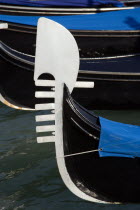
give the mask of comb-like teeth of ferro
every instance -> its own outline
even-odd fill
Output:
[[[8,27],[8,23],[0,23],[0,29],[7,29]]]
[[[78,81],[77,83],[76,81],[75,88],[93,88],[94,86],[94,82],[84,81]],[[36,84],[35,82],[36,86],[45,86],[54,87],[55,85],[55,81],[51,80],[38,80],[37,82],[36,80]],[[53,87],[52,90],[54,90]],[[46,84],[48,85],[45,85]]]
[[[37,80],[35,83],[36,86],[40,86],[51,87],[55,87],[55,80]]]
[[[54,126],[55,118],[55,104],[53,103],[45,103],[43,104],[37,104],[35,105],[35,109],[39,111],[39,110],[50,111],[49,114],[44,113],[46,114],[38,115],[36,117],[36,123],[47,122],[45,123],[49,125],[37,125],[36,128],[36,132],[38,133],[47,134],[48,132],[48,135],[44,136],[37,137],[37,141],[38,143],[53,142],[55,141],[55,124]],[[35,96],[37,98],[42,98],[47,99],[45,98],[50,98],[54,99],[55,97],[55,80],[38,80],[35,82],[36,86],[45,87],[50,87],[49,89],[52,91],[36,91]],[[52,124],[53,122],[53,126]]]
[[[48,115],[40,115],[36,116],[36,122],[49,121],[54,121],[55,119],[55,115],[54,114],[50,114]]]
[[[45,125],[41,126],[36,126],[36,132],[48,132],[53,131],[51,132],[55,131],[55,125]]]
[[[35,93],[35,97],[38,98],[54,98],[55,96],[55,92],[53,91],[38,91]]]
[[[76,82],[75,88],[93,88],[94,86],[94,82],[84,81],[78,81],[80,82]]]
[[[35,110],[39,110],[37,111],[42,110],[54,110],[55,108],[55,104],[53,103],[47,103],[49,104],[45,103],[47,104],[36,104],[35,106]]]
[[[53,142],[55,142],[55,136],[45,136],[43,137],[37,137],[37,142],[40,143]]]

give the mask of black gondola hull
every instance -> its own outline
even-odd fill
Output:
[[[95,114],[88,111],[82,107],[73,100],[65,88],[64,94],[63,115],[63,142],[64,148],[65,162],[68,173],[71,178],[73,182],[77,187],[79,189],[87,195],[96,199],[95,202],[112,202],[125,203],[140,202],[140,182],[139,178],[140,170],[140,165],[139,158],[133,158],[111,157],[100,157],[98,151],[98,146],[100,139],[101,126],[100,124],[99,117],[95,116]],[[76,154],[78,155],[71,155]]]
[[[92,109],[140,109],[140,100],[139,96],[140,84],[139,56],[130,56],[122,58],[105,59],[81,60],[80,69],[78,76],[78,81],[91,81],[95,83],[94,88],[87,88],[74,89],[73,93],[73,97],[81,104],[85,107]],[[33,79],[34,69],[34,57],[22,54],[19,53],[1,44],[1,58],[0,65],[1,63],[0,74],[1,72],[0,83],[1,91],[0,91],[5,98],[7,97],[8,101],[11,99],[12,100],[16,102],[14,103],[26,107],[34,108],[35,103],[41,103],[34,97],[35,87]],[[87,72],[86,68],[90,69]]]
[[[140,32],[139,30],[127,31],[103,31],[71,30],[71,31],[75,38],[77,42],[79,48],[80,56],[83,57],[95,57],[112,56],[130,54],[139,53],[140,51]],[[1,34],[0,39],[5,43],[11,47],[24,53],[30,54],[33,55],[35,54],[36,32],[36,27],[32,27],[24,25],[8,23],[9,25],[8,29],[5,29],[1,30]]]

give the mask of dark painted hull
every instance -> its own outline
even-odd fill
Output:
[[[78,76],[78,80],[87,81],[95,81],[95,87],[86,89],[87,88],[77,89],[75,88],[73,92],[73,96],[79,103],[88,108],[93,109],[140,109],[140,99],[139,95],[140,85],[140,76],[139,61],[140,63],[139,55],[135,56],[129,56],[116,58],[92,59],[81,59],[80,64],[80,70]],[[1,74],[0,81],[1,92],[5,99],[6,98],[16,105],[33,108],[36,103],[40,103],[34,96],[35,89],[34,80],[33,82],[34,57],[17,52],[13,50],[2,44],[1,43],[0,55],[1,53],[1,58],[0,62],[1,66],[0,71]]]
[[[138,30],[124,31],[97,31],[71,30],[71,31],[75,38],[79,47],[80,57],[96,57],[111,56],[122,55],[138,53],[140,52],[140,31]],[[1,41],[2,41],[13,48],[24,53],[25,53],[33,55],[35,54],[36,32],[36,27],[32,27],[24,25],[9,23],[8,24],[8,29],[1,30],[1,34],[0,37]]]
[[[65,88],[64,96],[63,115],[63,137],[64,150],[65,158],[65,164],[69,175],[73,182],[84,194],[96,199],[96,202],[110,202],[127,203],[140,202],[140,163],[139,158],[133,158],[111,157],[99,157],[98,151],[95,152],[87,152],[92,150],[98,150],[98,144],[100,140],[100,128],[99,118],[92,113],[84,109],[74,101],[69,94]],[[82,153],[83,151],[88,153],[77,155],[71,156],[71,154]],[[66,155],[70,155],[69,157]]]
[[[112,7],[110,4],[110,7],[106,7],[100,8],[102,7],[88,8],[68,7],[64,8],[58,7],[36,7],[22,6],[14,5],[0,4],[0,14],[9,15],[22,15],[31,16],[35,15],[42,16],[47,16],[52,15],[50,16],[59,15],[73,15],[88,14],[92,14],[101,12],[112,11],[116,11],[121,10],[130,9],[136,6],[140,6],[135,3],[133,4],[126,4],[126,7],[122,8],[118,7]]]

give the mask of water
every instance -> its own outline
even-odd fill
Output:
[[[18,210],[22,209],[33,210],[82,210],[87,210],[91,209],[98,210],[140,210],[140,204],[110,205],[91,203],[80,199],[74,195],[66,188],[61,179],[57,167],[56,162],[54,145],[53,143],[43,144],[36,144],[35,121],[34,122],[35,111],[26,111],[14,110],[0,103],[0,175],[0,210]],[[96,111],[96,113],[113,120],[140,125],[140,111]]]

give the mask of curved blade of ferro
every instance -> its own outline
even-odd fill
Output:
[[[36,51],[35,62],[35,67],[34,78],[36,86],[52,87],[51,91],[39,91],[34,94],[38,98],[54,98],[56,103],[40,104],[35,105],[36,110],[55,110],[55,114],[36,116],[36,121],[38,122],[48,120],[46,121],[51,121],[55,120],[55,126],[53,125],[37,126],[36,129],[37,132],[41,132],[42,134],[48,132],[49,134],[45,136],[40,137],[36,138],[39,143],[46,142],[51,142],[55,141],[55,135],[57,140],[62,132],[62,112],[63,90],[64,82],[69,89],[71,93],[76,83],[79,67],[79,52],[77,44],[74,38],[70,32],[65,28],[61,25],[49,19],[44,18],[40,18],[38,22],[37,31]],[[45,73],[51,74],[56,80],[42,80],[38,79],[40,75]],[[51,135],[49,135],[51,131]]]

